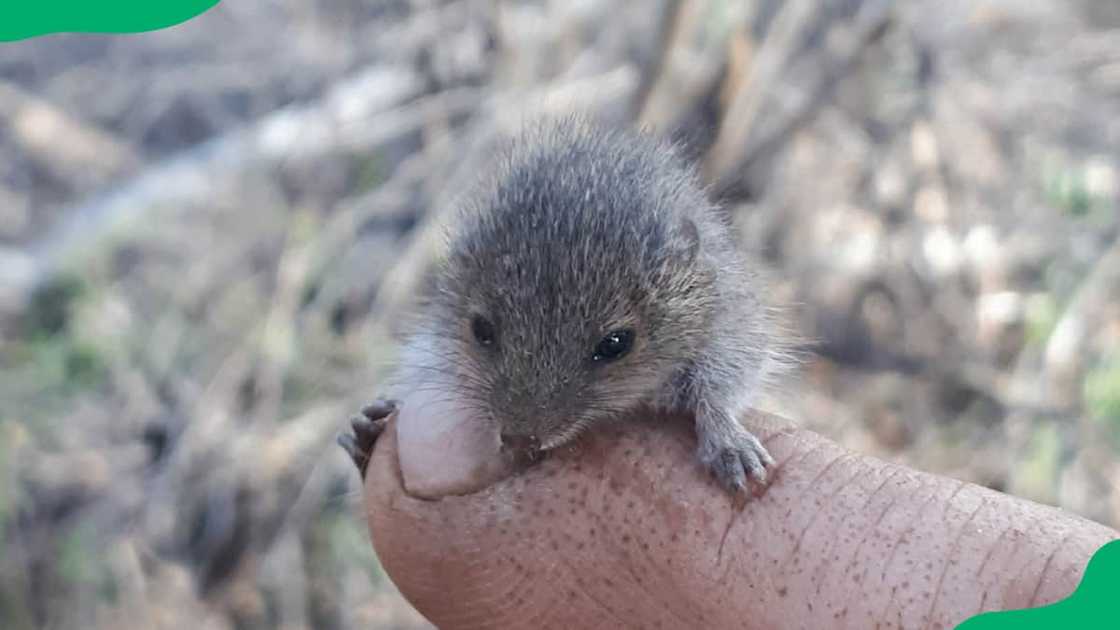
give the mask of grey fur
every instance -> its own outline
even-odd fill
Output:
[[[564,444],[589,427],[644,405],[696,413],[700,459],[729,490],[744,489],[748,477],[761,481],[772,460],[763,445],[738,422],[780,357],[754,277],[737,246],[730,226],[705,197],[694,171],[683,163],[674,148],[643,134],[600,128],[579,117],[532,126],[502,152],[496,170],[467,205],[438,270],[419,325],[403,347],[401,378],[406,384],[448,389],[498,422],[506,436],[534,439],[545,450]],[[592,361],[593,348],[606,333],[632,327],[637,334],[631,353],[612,363]],[[494,323],[497,339],[491,347],[481,347],[471,332],[471,318],[480,314]]]

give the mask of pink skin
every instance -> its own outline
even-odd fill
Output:
[[[470,494],[507,476],[512,472],[513,458],[502,451],[499,431],[494,424],[475,414],[466,413],[467,406],[448,395],[437,395],[431,390],[412,392],[404,401],[398,412],[395,434],[399,445],[399,462],[403,489],[415,498],[436,499],[444,496]]]
[[[398,431],[387,430],[376,445],[366,476],[365,497],[373,543],[388,574],[417,609],[443,630],[474,628],[949,628],[980,611],[1041,605],[1064,598],[1075,588],[1092,553],[1120,533],[1070,514],[952,479],[932,475],[851,452],[811,432],[788,428],[774,418],[756,418],[751,424],[778,462],[770,485],[751,498],[740,512],[695,462],[695,437],[684,418],[669,422],[644,421],[601,428],[528,470],[497,481],[482,474],[466,485],[489,485],[474,494],[422,501],[403,490],[401,463],[415,456],[404,451],[426,446],[398,439]],[[461,493],[466,486],[446,480],[439,482]],[[467,469],[496,471],[470,464]]]

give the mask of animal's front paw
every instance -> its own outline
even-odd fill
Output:
[[[359,470],[360,476],[364,480],[367,466],[376,441],[387,425],[388,417],[397,409],[398,403],[392,400],[379,399],[362,408],[360,414],[350,419],[351,432],[341,433],[337,439],[338,443],[349,455]]]
[[[764,484],[767,477],[767,468],[774,465],[774,461],[764,445],[751,433],[736,423],[730,430],[711,432],[700,436],[699,458],[721,485],[731,493],[737,494],[746,489],[748,480],[758,484]]]

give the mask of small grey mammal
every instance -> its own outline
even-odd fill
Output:
[[[435,275],[434,285],[416,329],[404,344],[400,374],[403,381],[453,389],[462,400],[498,423],[504,443],[536,451],[555,449],[595,426],[641,407],[694,413],[699,459],[728,491],[739,493],[751,481],[764,482],[773,460],[759,439],[740,424],[739,418],[755,401],[766,378],[783,360],[755,277],[738,247],[731,225],[706,198],[696,175],[670,145],[638,132],[602,128],[575,117],[532,126],[504,150],[496,171],[471,199]],[[354,432],[339,439],[361,469],[394,403],[379,400],[352,421]]]

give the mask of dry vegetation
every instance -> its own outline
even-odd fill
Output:
[[[176,29],[129,37],[54,36],[0,47],[0,628],[427,628],[394,591],[367,544],[354,472],[332,441],[350,409],[376,392],[380,370],[393,359],[388,334],[438,243],[439,228],[497,136],[540,114],[576,109],[648,127],[686,142],[710,184],[742,227],[743,238],[775,270],[775,294],[790,305],[790,324],[812,341],[804,375],[770,405],[855,448],[1065,507],[1111,525],[1120,524],[1120,14],[1112,0],[984,1],[789,0],[571,1],[238,0]]]

